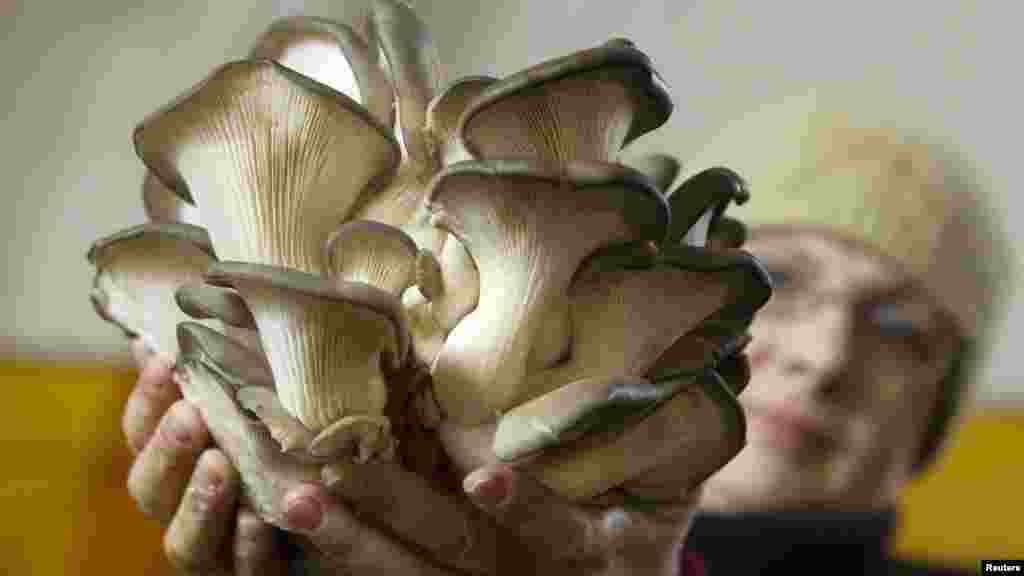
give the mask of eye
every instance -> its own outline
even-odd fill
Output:
[[[911,346],[915,354],[922,358],[929,356],[931,339],[927,330],[923,327],[915,314],[904,306],[892,304],[883,304],[871,307],[867,315],[871,324],[880,335],[888,339],[898,340]]]
[[[869,317],[873,325],[887,333],[895,335],[910,335],[917,332],[917,328],[912,319],[908,317],[906,313],[897,306],[891,305],[881,305],[870,308]]]

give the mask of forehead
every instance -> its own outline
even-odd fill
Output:
[[[908,287],[913,284],[912,279],[893,261],[864,244],[822,229],[790,227],[753,228],[750,238],[744,248],[764,263],[770,271],[783,267],[788,271],[795,272],[812,279],[816,288],[833,292],[858,291]]]

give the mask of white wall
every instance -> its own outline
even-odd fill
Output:
[[[502,1],[420,0],[414,3],[432,28],[450,77],[472,73],[507,74],[536,62],[619,37],[628,37],[652,57],[668,84],[677,108],[666,127],[639,143],[641,148],[671,152],[685,159],[730,119],[816,85],[835,83],[857,91],[870,84],[891,120],[958,142],[976,164],[984,186],[1007,215],[1012,241],[1024,255],[1024,233],[1016,229],[1024,204],[1015,187],[1020,155],[1022,89],[1018,80],[1024,44],[1015,28],[1024,12],[1017,2],[892,2],[883,0],[796,2],[746,0],[611,2],[600,0],[548,0]],[[46,356],[123,358],[123,344],[113,329],[95,318],[86,298],[90,274],[83,252],[94,238],[143,220],[138,195],[142,169],[131,148],[130,131],[142,117],[206,75],[217,63],[240,56],[273,16],[300,12],[342,18],[359,10],[366,1],[255,1],[242,10],[227,2],[186,2],[183,8],[168,2],[109,0],[78,3],[27,1],[0,9],[0,87],[0,134],[4,141],[0,168],[13,209],[0,210],[7,297],[0,305],[0,351]],[[1012,344],[1024,336],[1024,293],[1016,293],[988,378],[977,394],[981,401],[1024,402],[1024,359]],[[1018,260],[1009,275],[1020,279],[1024,268]]]

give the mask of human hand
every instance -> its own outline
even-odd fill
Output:
[[[442,492],[415,476],[388,466],[364,467],[359,478],[337,479],[330,488],[312,484],[297,485],[287,494],[284,507],[292,530],[306,537],[300,540],[309,563],[320,566],[321,571],[358,574],[395,573],[444,574],[464,572],[483,574],[557,572],[566,574],[675,573],[675,551],[683,540],[692,510],[692,500],[643,512],[621,504],[600,506],[573,504],[526,475],[503,465],[485,465],[467,476],[463,483],[469,500]],[[284,574],[288,551],[282,534],[248,509],[237,507],[239,476],[223,453],[209,447],[209,434],[197,410],[180,399],[180,392],[171,380],[168,361],[141,357],[142,373],[125,410],[124,434],[138,454],[128,485],[141,510],[167,524],[164,549],[172,563],[185,572]],[[360,503],[362,510],[346,507],[344,500]]]
[[[164,538],[165,554],[174,567],[185,574],[266,574],[271,576],[288,574],[286,557],[293,555],[284,534],[247,508],[238,506],[240,478],[226,455],[210,445],[210,434],[198,410],[185,401],[173,379],[169,360],[148,354],[140,342],[133,342],[132,350],[141,374],[125,408],[122,424],[126,440],[136,456],[129,475],[128,487],[140,510],[167,526]],[[303,483],[286,494],[284,507],[289,522],[304,538],[293,541],[302,548],[305,562],[322,572],[361,575],[404,573],[435,575],[458,573],[435,566],[424,551],[415,549],[356,517],[337,495],[320,486]],[[478,573],[494,573],[481,565],[496,563],[495,538],[476,540],[468,551],[463,525],[452,531],[439,530],[433,520],[448,502],[456,514],[473,515],[470,505],[456,506],[453,501],[409,475],[397,479],[348,485],[348,490],[377,505],[391,500],[396,510],[404,510],[405,523],[396,520],[391,523],[432,549],[438,557],[450,559],[450,565]],[[381,467],[375,472],[391,475],[391,471]]]

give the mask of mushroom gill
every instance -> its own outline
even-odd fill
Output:
[[[379,222],[364,220],[354,220],[342,224],[330,237],[327,242],[329,275],[342,283],[360,282],[375,287],[400,299],[404,291],[414,284],[416,277],[416,263],[418,249],[414,241],[400,229]]]
[[[324,273],[323,244],[329,233],[346,218],[359,195],[394,172],[399,160],[399,148],[388,129],[375,120],[362,106],[336,91],[270,60],[238,61],[220,67],[200,85],[143,122],[134,131],[136,151],[149,168],[171,188],[199,206],[203,222],[221,259],[278,266],[320,274]]]
[[[499,80],[489,76],[465,76],[457,79],[445,88],[429,105],[427,111],[427,129],[440,149],[439,153],[442,165],[447,166],[457,162],[473,159],[458,136],[458,123],[461,116],[472,101],[487,88]]]
[[[377,60],[376,46],[372,46],[354,30],[345,24],[322,18],[302,16],[293,16],[276,20],[254,44],[248,56],[253,59],[270,59],[332,88],[364,106],[381,125],[389,127],[394,125],[393,91],[389,81]]]
[[[216,259],[204,229],[189,224],[177,223],[149,223],[128,228],[95,241],[88,251],[87,258],[95,269],[91,300],[96,311],[102,318],[118,326],[130,337],[141,337],[154,351],[173,359],[178,352],[175,324],[190,318],[179,309],[174,297],[175,291],[179,286],[200,281],[207,266]]]
[[[464,146],[473,157],[482,159],[529,158],[560,162],[572,160],[614,161],[622,147],[640,136],[657,128],[667,121],[672,109],[671,101],[646,55],[624,40],[612,40],[601,46],[542,63],[512,75],[492,84],[474,98],[460,120],[458,132]]]
[[[265,396],[241,396],[253,401],[248,407],[262,417],[275,436],[297,437],[292,431],[297,424],[309,431],[309,445],[291,446],[287,449],[305,448],[311,456],[319,458],[353,457],[359,460],[388,456],[393,446],[387,419],[383,416],[388,394],[386,376],[405,365],[409,344],[397,298],[366,284],[341,282],[297,271],[247,263],[221,262],[210,267],[205,277],[210,284],[234,287],[245,300],[255,319],[276,382],[276,400],[282,409],[267,404]],[[280,420],[281,413],[289,415],[291,419]]]
[[[669,221],[665,201],[641,174],[623,166],[584,162],[568,163],[559,171],[533,161],[462,162],[445,169],[433,182],[427,202],[435,224],[463,242],[479,271],[479,300],[476,307],[451,330],[432,367],[435,393],[444,414],[460,425],[477,425],[530,398],[536,391],[525,377],[538,332],[544,326],[568,335],[568,327],[549,324],[568,321],[568,285],[581,262],[596,249],[612,243],[663,239]],[[549,343],[547,354],[557,358],[569,345],[568,341]]]

